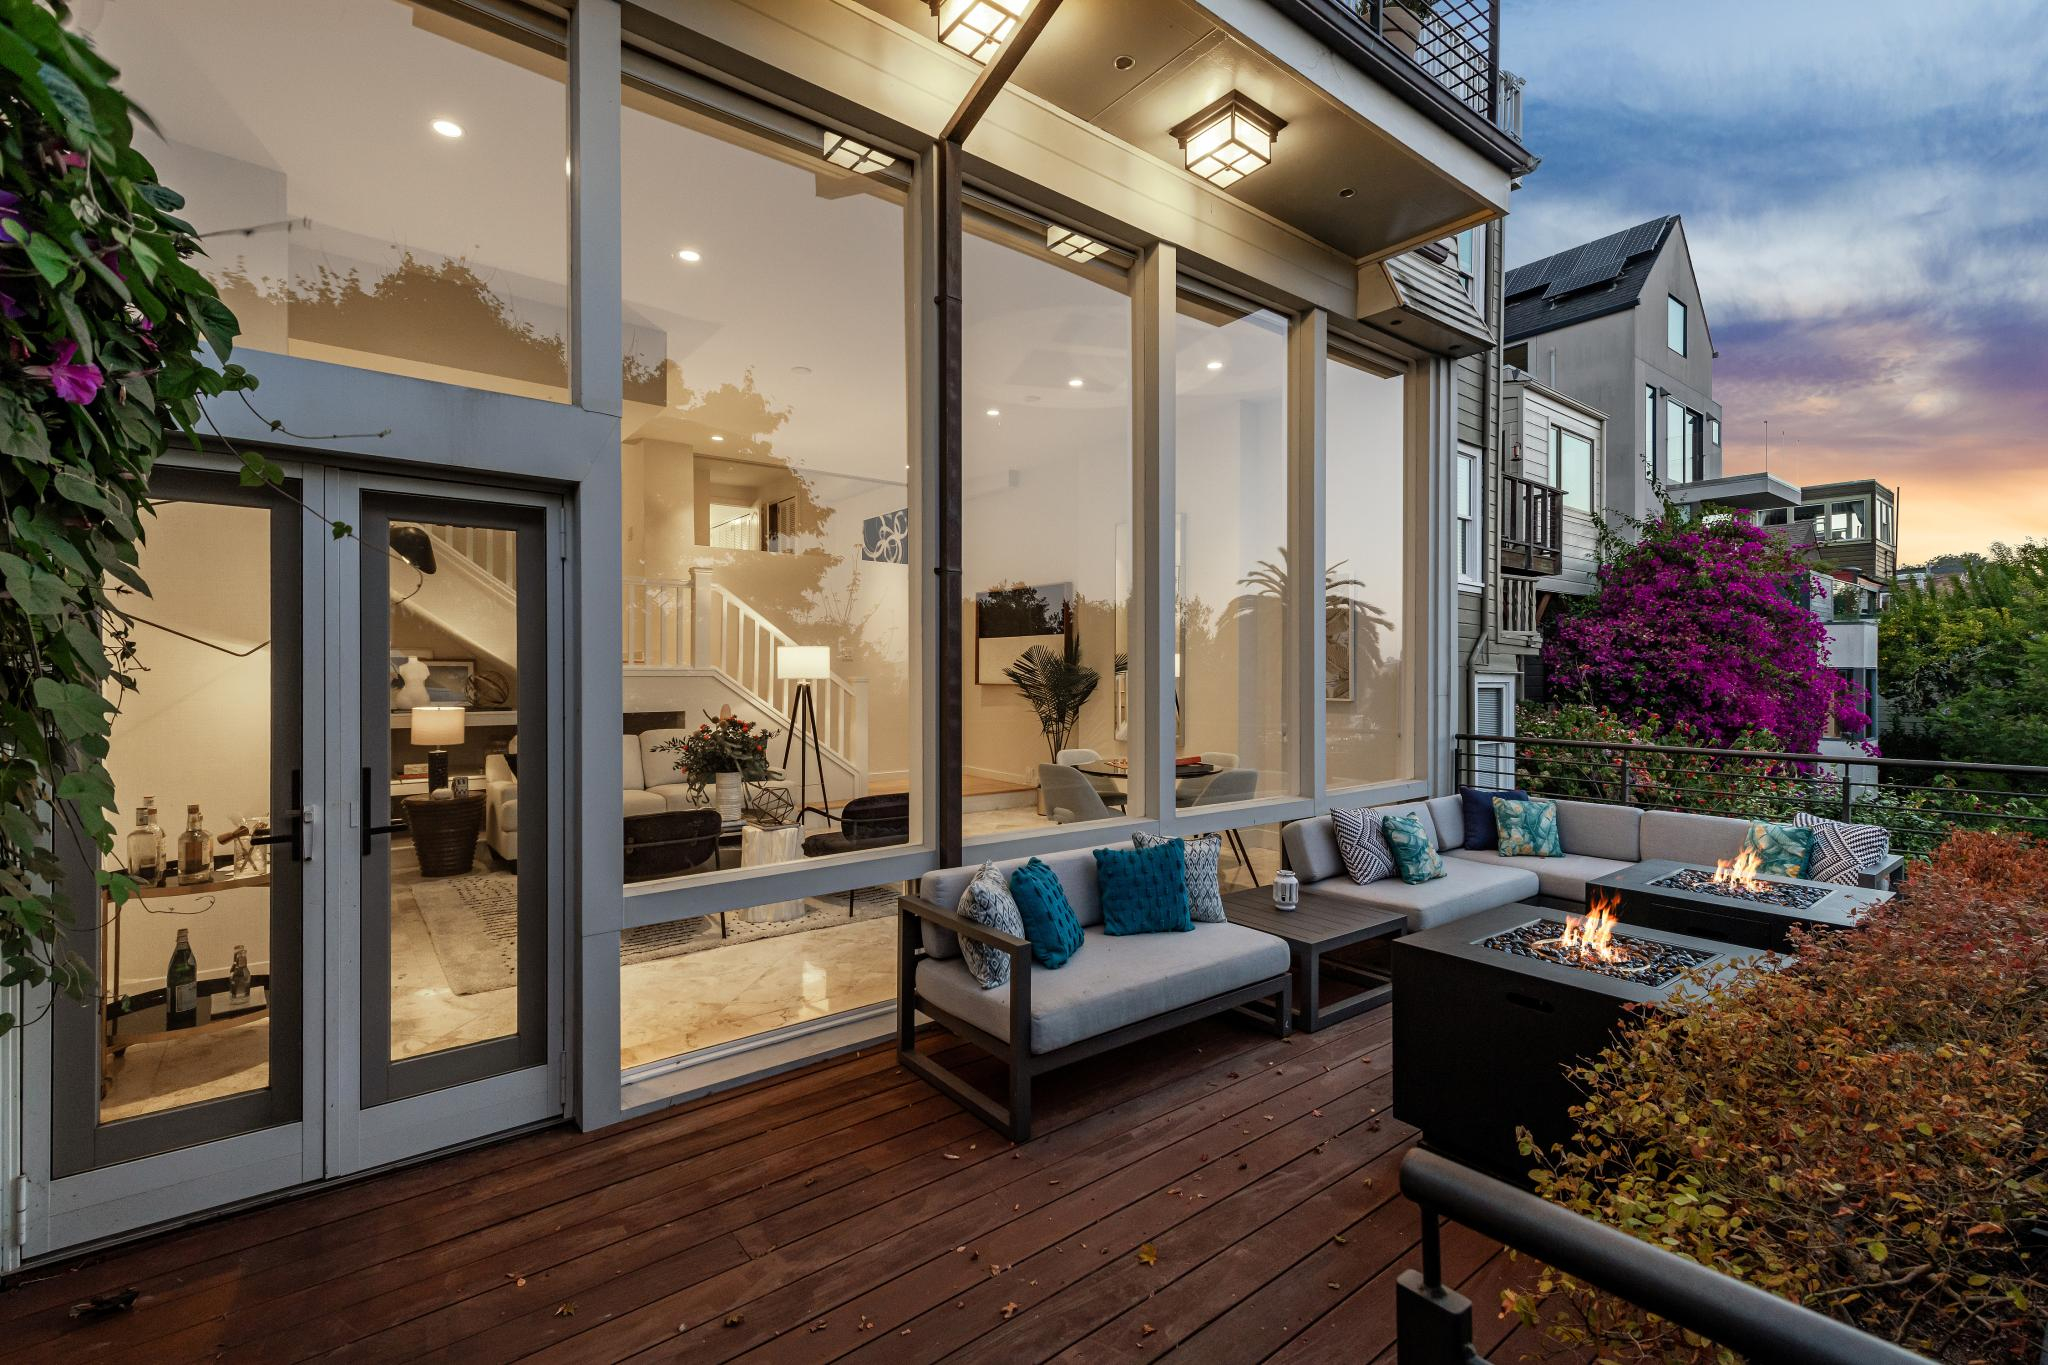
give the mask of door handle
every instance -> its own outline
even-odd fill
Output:
[[[290,861],[303,863],[309,860],[306,849],[305,828],[311,817],[303,802],[302,772],[296,769],[292,771],[290,784],[292,808],[286,814],[289,824],[286,832],[253,837],[248,841],[252,846],[263,845],[290,844]]]
[[[366,766],[361,769],[363,822],[362,845],[362,855],[369,856],[373,851],[375,837],[382,835],[387,835],[404,830],[406,826],[401,822],[382,824],[373,823],[369,811],[377,808],[372,801],[372,769]]]

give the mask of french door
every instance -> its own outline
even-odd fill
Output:
[[[43,1254],[548,1120],[563,1113],[563,929],[557,769],[562,691],[560,506],[545,496],[290,464],[283,488],[244,488],[227,468],[161,468],[139,570],[151,595],[122,594],[138,689],[122,699],[107,760],[118,802],[115,859],[142,887],[118,905],[92,891],[95,853],[74,838],[64,849],[74,922],[66,943],[95,969],[94,998],[50,1007],[47,1050],[30,1048],[24,1164],[32,1179],[27,1255]]]

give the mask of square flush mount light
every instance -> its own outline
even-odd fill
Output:
[[[938,38],[944,44],[985,65],[1002,43],[1010,37],[1029,6],[1031,0],[928,0],[938,25]]]
[[[894,158],[853,139],[832,131],[822,133],[822,156],[829,162],[861,174],[872,174],[890,167],[894,164]]]
[[[1092,260],[1103,255],[1107,248],[1105,244],[1054,223],[1046,228],[1046,247],[1054,254],[1071,260],[1082,261]]]
[[[1285,122],[1234,90],[1171,130],[1183,149],[1187,169],[1221,189],[1227,187],[1270,163],[1273,147]]]

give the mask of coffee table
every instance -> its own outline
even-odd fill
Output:
[[[1284,912],[1273,907],[1271,889],[1251,888],[1230,892],[1222,897],[1228,922],[1274,935],[1288,944],[1293,972],[1297,1027],[1309,1034],[1385,1003],[1394,992],[1390,973],[1373,967],[1325,959],[1328,952],[1368,941],[1393,938],[1406,932],[1406,918],[1400,914],[1369,909],[1344,899],[1302,888],[1298,909]],[[1320,982],[1325,975],[1366,988],[1324,1005]]]

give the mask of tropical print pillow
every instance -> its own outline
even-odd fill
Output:
[[[1493,814],[1498,829],[1497,850],[1501,857],[1531,857],[1550,858],[1563,856],[1555,802],[1549,800],[1500,798],[1493,802]]]
[[[1008,880],[993,862],[985,862],[964,890],[955,911],[964,920],[1019,937],[1025,934],[1022,915],[1010,891]],[[1011,958],[1003,950],[961,936],[959,942],[964,963],[970,975],[982,989],[995,989],[1006,985],[1010,982]]]
[[[1814,848],[1814,830],[1799,825],[1757,822],[1749,826],[1742,853],[1756,856],[1759,875],[1798,878],[1805,876]]]
[[[1383,817],[1381,828],[1386,841],[1393,854],[1401,880],[1410,884],[1419,884],[1445,876],[1445,867],[1421,821],[1414,814],[1393,814]]]

